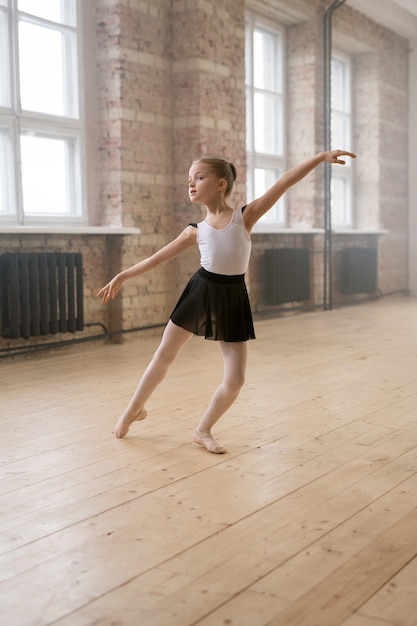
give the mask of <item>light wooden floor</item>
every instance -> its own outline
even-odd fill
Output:
[[[0,617],[3,626],[226,626],[400,626],[417,625],[417,299],[393,298],[355,307],[256,322],[257,340],[249,343],[248,382],[235,406],[219,423],[215,432],[230,452],[216,456],[189,442],[194,427],[221,372],[218,345],[194,338],[148,405],[149,419],[134,426],[126,440],[116,440],[110,432],[159,340],[140,336],[124,345],[92,345],[0,363],[1,405],[1,510]]]

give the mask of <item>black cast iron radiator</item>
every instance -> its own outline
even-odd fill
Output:
[[[73,332],[84,329],[82,257],[80,253],[6,253],[0,256],[0,272],[2,335],[8,338],[26,338],[59,333]]]
[[[354,247],[342,250],[341,273],[341,292],[346,294],[365,293],[372,293],[377,291],[377,248]]]
[[[310,257],[309,250],[305,248],[290,248],[288,249],[270,249],[265,251],[264,259],[265,281],[265,304],[281,304],[291,302],[298,302],[310,300]]]

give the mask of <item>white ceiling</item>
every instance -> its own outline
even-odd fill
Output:
[[[375,21],[384,25],[405,37],[413,39],[417,39],[417,0],[346,0],[346,4],[366,15]]]

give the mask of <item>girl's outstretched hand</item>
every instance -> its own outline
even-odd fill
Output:
[[[344,164],[347,162],[339,157],[345,156],[348,156],[352,158],[356,158],[355,154],[348,151],[338,150],[330,150],[332,151],[323,152],[325,162]]]
[[[119,275],[116,275],[112,280],[101,289],[97,294],[98,297],[102,297],[102,303],[106,303],[115,298],[117,295],[123,284],[123,282]]]

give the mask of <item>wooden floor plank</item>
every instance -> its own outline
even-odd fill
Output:
[[[259,572],[253,566],[253,561],[250,560],[250,550],[245,548],[242,557],[241,547],[235,561],[231,561],[229,560],[227,573],[226,571],[215,572],[214,581],[232,579],[236,582],[236,575],[233,576],[233,572],[240,571],[245,563],[247,564],[246,568],[250,572],[252,577],[255,572],[255,579]],[[203,572],[211,565],[207,558],[209,554],[198,554],[196,560],[197,562],[203,566]],[[164,615],[172,621],[173,617],[169,612],[174,605],[175,607],[175,600],[181,599],[181,595],[176,594],[175,598],[169,598],[167,604],[169,614]],[[133,582],[131,586],[133,596],[129,601],[133,602],[133,597],[137,598],[138,596],[137,582]],[[186,567],[185,571],[189,571],[198,580],[199,577],[195,571],[190,568],[191,563]],[[210,549],[207,551],[216,554],[221,554],[221,548],[217,551]],[[159,607],[158,614],[161,618],[161,612],[162,608],[160,602],[157,607]],[[193,594],[196,598],[200,598],[201,594],[201,592]],[[191,608],[192,612],[196,612],[197,608],[194,604]],[[209,582],[205,576],[205,585],[209,587]],[[288,540],[280,529],[279,534]],[[335,510],[340,510],[340,503],[338,503]],[[273,525],[276,525],[276,516],[274,516]],[[92,611],[96,610],[96,605],[92,606]],[[274,543],[273,537],[270,540],[272,546]],[[189,587],[186,591],[186,597],[189,593]],[[184,613],[181,613],[181,619],[184,619]],[[197,604],[201,605],[201,598]],[[294,513],[292,513],[292,518],[295,518]],[[321,535],[323,530],[323,522],[322,524]],[[211,589],[211,594],[213,597],[213,592]],[[219,602],[218,596],[216,602]],[[155,589],[153,593],[157,593]],[[262,561],[265,562],[265,557]],[[145,619],[148,619],[147,614]],[[269,563],[269,569],[271,566]]]
[[[417,570],[417,558],[413,558],[402,570],[387,583],[365,604],[361,607],[356,615],[358,619],[367,619],[382,622],[389,620],[389,623],[396,624],[399,626],[414,626],[417,622],[417,603],[416,592]],[[347,626],[355,626],[354,623],[350,625],[349,618],[346,622]]]
[[[411,554],[417,554],[417,509],[414,509],[384,533],[376,538],[350,560],[294,603],[269,622],[271,626],[283,626],[309,622],[313,626],[330,626],[343,622],[354,611],[379,590],[386,580],[389,580],[408,564]]]
[[[257,341],[250,342],[247,384],[235,405],[216,427],[216,432],[229,451],[227,455],[211,455],[190,442],[193,428],[222,372],[220,354],[216,343],[193,340],[180,356],[163,385],[149,402],[149,419],[133,426],[126,440],[116,440],[110,433],[158,342],[158,336],[140,337],[121,345],[100,344],[1,362],[2,422],[0,493],[0,606],[4,623],[22,626],[138,626],[250,625],[333,626],[411,626],[415,617],[417,462],[417,300],[409,298],[389,298],[352,308],[257,321]]]

